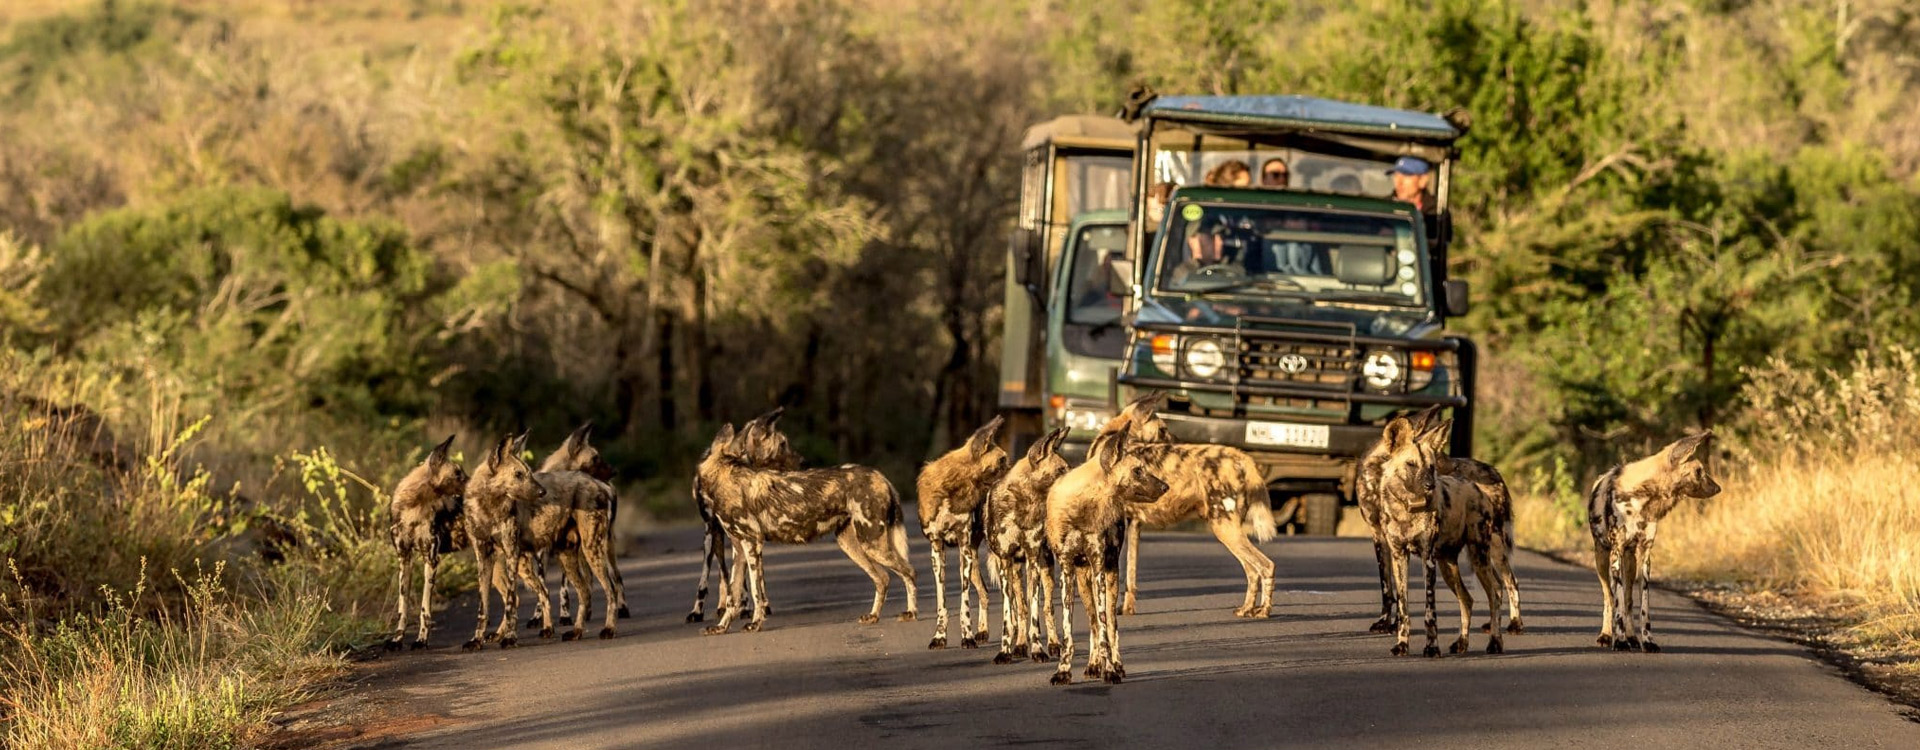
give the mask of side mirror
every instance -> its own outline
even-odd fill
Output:
[[[1444,282],[1443,287],[1445,315],[1456,317],[1468,315],[1470,307],[1469,300],[1469,286],[1467,280],[1449,279]]]
[[[1012,266],[1015,283],[1031,288],[1034,282],[1034,257],[1038,236],[1027,228],[1015,228],[1011,233],[1009,239],[1009,262]]]

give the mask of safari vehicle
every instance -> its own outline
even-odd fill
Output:
[[[1170,96],[1151,99],[1139,110],[1131,217],[1148,217],[1154,184],[1173,183],[1160,222],[1132,221],[1128,257],[1135,259],[1122,313],[1129,336],[1114,402],[1146,389],[1169,394],[1162,415],[1178,439],[1232,445],[1250,452],[1266,473],[1278,520],[1290,518],[1308,533],[1333,534],[1344,502],[1353,499],[1356,458],[1376,441],[1392,415],[1437,404],[1453,408],[1455,454],[1470,455],[1475,350],[1469,339],[1445,334],[1446,318],[1467,313],[1466,283],[1446,278],[1448,187],[1464,119],[1295,96]],[[1276,157],[1290,167],[1288,188],[1205,186],[1202,175],[1227,160],[1240,160],[1256,171]],[[1394,199],[1389,167],[1407,155],[1431,164],[1429,212]]]
[[[1006,274],[999,407],[1010,428],[1002,431],[1016,455],[1038,437],[1062,422],[1076,426],[1064,451],[1075,459],[1112,409],[1117,371],[1126,353],[1127,331],[1119,325],[1123,301],[1096,272],[1119,268],[1118,287],[1124,289],[1131,276],[1124,259],[1128,238],[1128,208],[1133,203],[1131,173],[1136,134],[1134,126],[1113,117],[1069,115],[1032,126],[1023,140],[1024,167],[1020,211],[1012,237]],[[1086,309],[1076,313],[1069,309],[1074,302],[1085,302]]]

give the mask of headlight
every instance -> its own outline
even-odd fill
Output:
[[[1201,338],[1191,342],[1186,348],[1183,363],[1187,371],[1196,377],[1204,379],[1213,378],[1223,370],[1227,361],[1223,348],[1218,340],[1209,338]]]
[[[1376,350],[1368,353],[1361,372],[1367,385],[1378,390],[1387,390],[1401,380],[1405,371],[1397,354],[1387,350]]]
[[[1062,423],[1074,431],[1096,432],[1102,428],[1111,417],[1110,413],[1102,409],[1079,407],[1067,407],[1062,416]]]

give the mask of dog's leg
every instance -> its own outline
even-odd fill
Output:
[[[468,650],[477,649],[487,638],[487,628],[490,615],[490,591],[493,580],[493,556],[476,544],[474,548],[479,604],[475,629],[472,638],[462,647]],[[509,617],[518,616],[510,614]]]
[[[1057,685],[1063,685],[1072,683],[1072,663],[1074,648],[1071,632],[1072,602],[1074,583],[1069,578],[1075,574],[1073,565],[1063,561],[1059,566],[1059,586],[1061,603],[1060,626],[1062,633],[1062,641],[1057,668],[1050,682]]]
[[[432,619],[432,607],[431,603],[438,563],[438,555],[429,553],[423,563],[423,580],[420,597],[419,628],[416,639],[411,646],[414,650],[427,648]]]
[[[1469,633],[1473,602],[1470,592],[1464,583],[1460,574],[1456,550],[1450,553],[1442,552],[1438,561],[1438,569],[1450,590],[1455,595],[1459,608],[1459,634],[1455,642],[1450,648],[1449,653],[1463,654],[1468,652],[1470,645]]]
[[[397,622],[392,636],[386,641],[385,648],[389,650],[399,650],[404,640],[404,634],[407,624],[407,594],[409,569],[412,563],[411,555],[403,552],[398,556],[396,592],[398,601],[397,608]]]
[[[743,629],[748,632],[756,632],[762,629],[765,621],[770,615],[765,586],[764,561],[764,545],[755,539],[741,542],[743,556],[747,563],[747,576],[752,585],[753,595],[759,604],[753,617]]]
[[[1651,605],[1648,589],[1650,576],[1653,539],[1647,538],[1641,541],[1637,548],[1635,557],[1638,564],[1636,579],[1638,606],[1638,616],[1637,631],[1643,651],[1647,653],[1658,653],[1661,649],[1654,643],[1651,622]]]
[[[945,548],[939,541],[930,541],[931,555],[936,597],[936,631],[927,648],[932,649],[946,648],[947,642],[948,610],[946,604],[944,584],[945,578]]]
[[[1404,568],[1404,561],[1391,559],[1385,542],[1376,530],[1373,543],[1378,569],[1382,601],[1381,616],[1369,626],[1369,632],[1380,633],[1394,632],[1397,627],[1394,612],[1393,577],[1389,570],[1390,563],[1397,564]]]
[[[1426,657],[1437,657],[1440,652],[1437,643],[1438,630],[1435,592],[1438,566],[1432,541],[1422,544],[1422,558],[1425,571],[1425,601],[1424,624],[1427,644],[1423,652]]]
[[[1140,524],[1138,520],[1129,518],[1126,522],[1125,559],[1126,568],[1124,597],[1120,607],[1120,615],[1132,615],[1136,613],[1137,596],[1136,592],[1137,576],[1137,559],[1140,535]]]
[[[836,535],[836,541],[844,553],[852,561],[868,576],[875,590],[872,606],[869,612],[857,619],[860,624],[870,625],[877,623],[885,601],[888,578],[884,569],[870,557],[860,542],[857,529],[850,524]]]

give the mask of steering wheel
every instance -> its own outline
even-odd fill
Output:
[[[1199,268],[1192,273],[1194,277],[1206,279],[1237,279],[1246,277],[1246,271],[1238,265],[1222,261],[1217,263]]]

